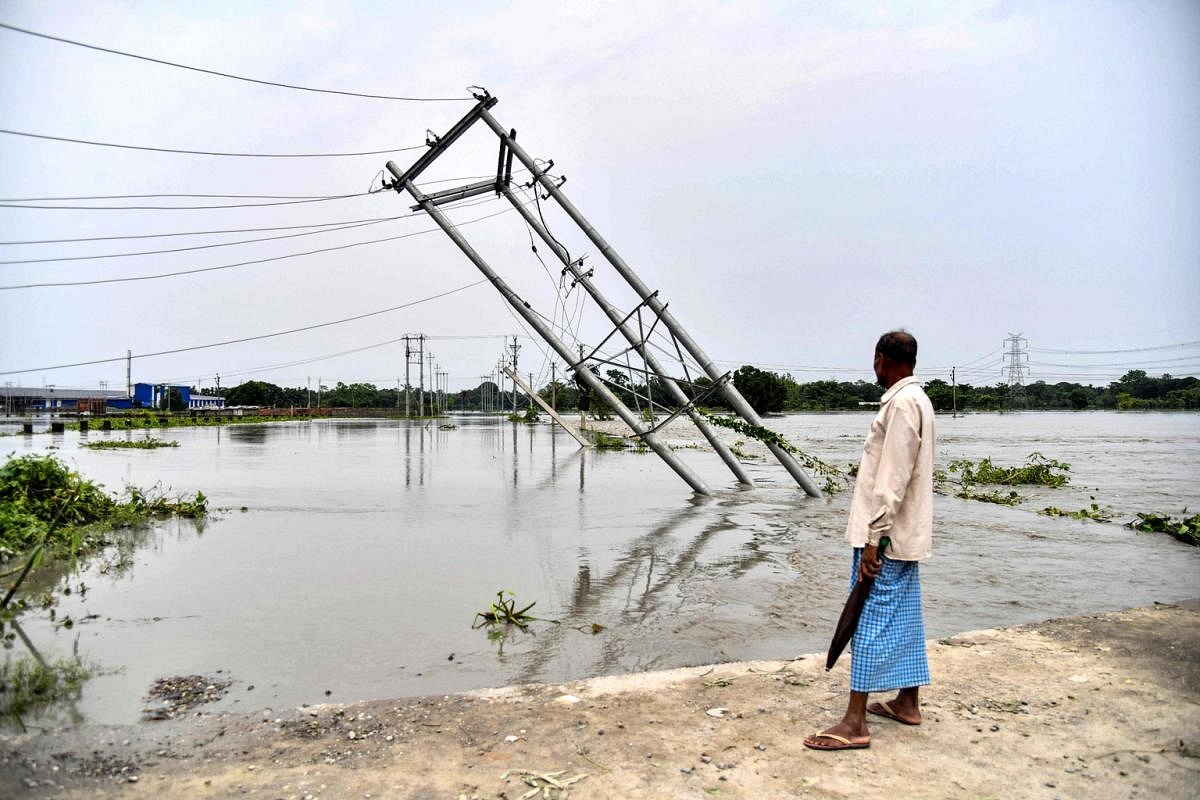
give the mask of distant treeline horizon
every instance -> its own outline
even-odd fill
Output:
[[[939,378],[923,382],[935,410],[992,411],[1013,409],[1068,410],[1200,409],[1200,379],[1194,377],[1150,376],[1143,370],[1131,370],[1118,380],[1101,386],[1064,381],[1053,383],[1034,381],[1018,389],[1002,382],[993,385],[951,384]],[[885,390],[874,382],[822,380],[799,383],[789,374],[778,374],[747,365],[734,372],[734,384],[759,413],[853,410],[877,404]],[[312,391],[303,387],[283,387],[267,382],[251,380],[223,391],[228,406],[307,407],[405,408],[405,388],[381,388],[369,383],[342,383]],[[657,377],[634,385],[627,371],[612,369],[599,376],[628,407],[640,411],[648,407],[651,398],[657,411],[678,407]],[[447,407],[452,411],[481,410],[481,398],[486,399],[490,410],[513,407],[512,391],[502,391],[490,381],[471,389],[447,393]],[[557,381],[539,388],[540,397],[564,411],[578,411],[581,392],[574,382]],[[699,378],[692,384],[681,384],[681,388],[702,407],[719,409],[724,407],[707,378]],[[595,415],[611,413],[599,399],[585,392],[585,406]],[[418,414],[418,388],[409,386],[408,401],[410,413]],[[524,410],[529,400],[518,390],[515,408]],[[426,388],[424,398],[427,412],[432,392]],[[204,389],[202,394],[217,394],[214,389]]]

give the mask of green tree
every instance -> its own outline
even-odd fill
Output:
[[[787,388],[783,379],[778,375],[745,364],[734,373],[734,385],[752,407],[759,413],[782,411],[787,397]]]

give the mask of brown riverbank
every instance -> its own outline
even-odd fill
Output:
[[[0,745],[0,795],[37,797],[520,798],[537,786],[551,788],[545,796],[585,798],[815,797],[1180,798],[1200,797],[1200,601],[965,634],[929,643],[934,684],[925,694],[925,724],[915,728],[881,720],[872,723],[872,748],[857,752],[817,753],[802,748],[801,737],[832,722],[842,711],[848,671],[845,660],[827,675],[817,655],[786,662],[740,663],[447,696],[200,717],[111,728],[86,727],[62,734],[7,735]],[[583,774],[563,791],[535,774],[561,784]]]

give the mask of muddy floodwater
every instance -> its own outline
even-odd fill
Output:
[[[715,454],[686,447],[677,451],[714,489],[713,497],[697,498],[654,454],[580,450],[561,429],[468,416],[453,419],[458,429],[394,420],[338,420],[154,431],[180,448],[92,452],[78,433],[4,438],[4,452],[54,451],[74,468],[116,491],[125,482],[206,493],[215,512],[201,525],[176,520],[147,530],[133,551],[93,560],[69,584],[87,589],[61,598],[55,613],[76,623],[70,629],[33,610],[22,618],[24,633],[44,655],[77,652],[101,668],[67,716],[106,724],[136,721],[155,678],[219,672],[233,684],[213,708],[245,710],[414,695],[741,659],[784,658],[824,649],[845,596],[849,557],[843,536],[849,493],[826,500],[808,500],[774,460],[747,461],[757,486],[740,490]],[[1039,516],[1045,505],[1076,511],[1094,500],[1124,522],[1140,510],[1171,513],[1200,508],[1200,414],[1098,412],[939,416],[939,467],[960,456],[1016,464],[1035,451],[1071,464],[1071,483],[1062,489],[1023,488],[1027,500],[1015,509],[939,495],[935,502],[935,556],[921,566],[929,636],[1200,596],[1200,552],[1161,534],[1139,534],[1115,524]],[[807,450],[841,466],[856,461],[871,417],[865,413],[774,417],[767,423]],[[546,620],[496,640],[471,623],[501,589]],[[91,432],[89,439],[144,436],[143,432]]]

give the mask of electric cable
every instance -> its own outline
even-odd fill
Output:
[[[427,149],[427,145],[423,144],[370,151],[330,153],[259,153],[208,151],[124,144],[42,134],[0,128],[0,133],[10,135],[37,139],[120,149],[191,155],[249,158],[318,158],[322,157],[333,158],[388,154],[398,152]]]
[[[112,206],[90,205],[49,205],[37,203],[24,203],[0,201],[0,207],[44,210],[103,211],[126,210],[199,210],[249,208],[301,205],[369,196],[377,192],[364,192],[360,193],[328,196],[304,199],[277,200],[257,203],[214,204],[202,205],[120,205]]]
[[[198,274],[272,262],[318,254],[339,251],[369,245],[404,239],[441,230],[435,227],[399,235],[294,253],[221,265],[145,275],[72,281],[62,281],[0,286],[0,291],[5,291],[38,288],[94,285],[154,280],[185,275]],[[472,224],[510,212],[514,209],[508,208],[476,219],[464,221],[461,225]]]
[[[332,197],[331,195],[282,195],[198,193],[150,193],[142,194],[91,195],[77,196],[47,196],[0,198],[0,203],[39,202],[96,200],[137,199],[169,198],[186,199],[219,199],[223,198],[246,199],[295,200],[317,200]],[[492,177],[489,175],[468,176],[424,181],[416,185],[422,187],[450,182],[475,181]],[[362,194],[374,194],[381,190],[372,190]],[[514,174],[528,170],[514,170]],[[384,171],[380,170],[376,175],[377,178]]]
[[[145,234],[66,238],[59,239],[0,241],[0,246],[13,246],[60,243],[73,243],[175,237],[261,232],[284,230],[293,230],[319,227],[348,225],[360,223],[388,221],[397,217],[383,217],[288,226],[271,226],[235,229],[225,229]],[[456,206],[460,209],[491,201],[489,199],[471,204]]]
[[[123,361],[127,358],[145,358],[189,352],[272,338],[339,325],[408,308],[448,296],[474,287],[487,282],[485,278],[423,298],[387,308],[335,320],[303,326],[282,331],[227,340],[205,344],[134,355],[25,369],[0,371],[0,375],[9,375],[93,365]]]
[[[222,247],[294,238],[357,228],[418,216],[423,212],[415,212],[396,216],[355,222],[335,227],[325,227],[319,230],[227,242],[166,249],[108,254],[32,259],[8,260],[0,260],[0,265],[5,265],[92,260],[185,252]],[[477,202],[460,208],[470,207],[495,202],[495,198],[487,198],[481,202]]]
[[[91,44],[35,31],[0,22],[0,28],[30,36],[105,53],[233,80],[301,91],[383,100],[421,102],[454,102],[475,99],[471,97],[439,97],[395,96],[365,93],[343,90],[325,89],[252,78],[216,70],[193,66]]]
[[[1200,340],[1191,341],[1148,347],[1108,350],[1077,350],[1031,347],[1024,348],[1031,352],[1079,355],[1102,355],[1143,352],[1200,346]]]

